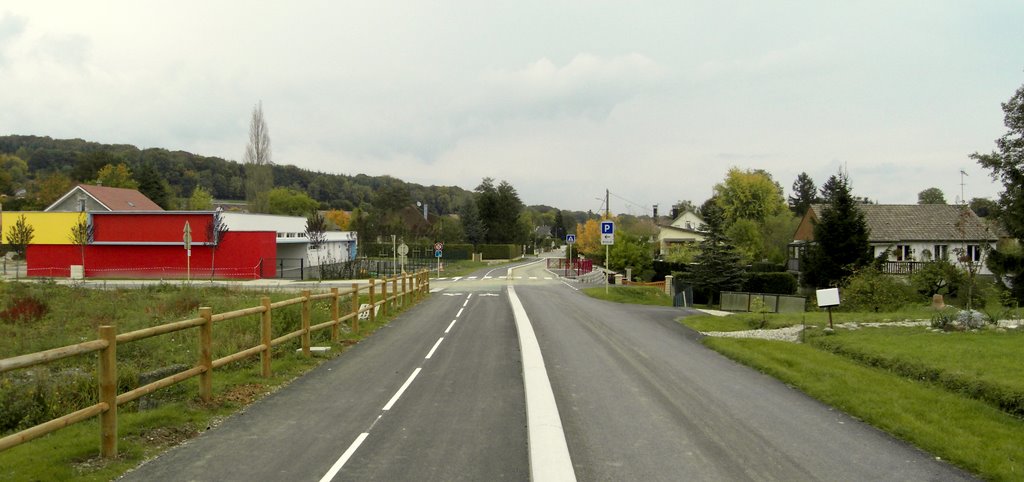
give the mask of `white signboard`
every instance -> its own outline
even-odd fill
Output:
[[[817,303],[819,307],[825,307],[838,306],[840,302],[839,292],[838,288],[832,288],[828,289],[816,290]]]
[[[601,224],[601,245],[614,245],[614,223],[611,221],[602,221]]]

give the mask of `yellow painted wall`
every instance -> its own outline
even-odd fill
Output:
[[[72,227],[77,224],[80,216],[86,216],[77,212],[15,212],[3,211],[0,225],[3,235],[3,242],[7,243],[8,232],[15,224],[21,215],[25,215],[26,223],[34,228],[34,236],[30,244],[63,245],[73,244],[69,239]]]

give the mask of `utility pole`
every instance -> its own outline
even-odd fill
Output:
[[[610,219],[610,215],[609,196],[609,191],[607,188],[606,190],[605,204],[606,210],[605,215],[605,219]]]

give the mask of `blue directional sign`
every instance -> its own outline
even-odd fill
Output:
[[[601,221],[601,245],[614,245],[614,222],[610,221]]]
[[[567,244],[575,244],[576,240],[576,235],[572,234],[567,234],[565,238]]]
[[[443,253],[442,250],[435,250],[435,257],[440,258],[441,258]]]

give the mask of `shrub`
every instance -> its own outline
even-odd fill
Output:
[[[49,310],[48,305],[42,300],[31,294],[17,295],[12,297],[9,303],[8,308],[0,312],[0,320],[10,323],[29,323],[38,321],[44,317]]]
[[[759,293],[791,295],[797,292],[798,286],[796,277],[789,273],[783,272],[755,272],[749,273],[748,277],[744,283],[743,290],[748,292]]]
[[[931,327],[945,331],[962,331],[985,328],[986,323],[986,316],[980,312],[975,310],[958,310],[954,308],[948,307],[946,309],[940,310],[934,315],[931,321]]]
[[[859,270],[847,280],[847,286],[841,290],[843,297],[842,307],[848,311],[896,311],[905,304],[912,300],[911,288],[900,282],[897,278],[885,274],[873,267],[867,267]]]
[[[920,269],[910,275],[910,281],[915,290],[921,294],[930,297],[936,294],[955,296],[961,284],[964,280],[964,274],[962,270],[947,260],[938,260],[924,264]]]

